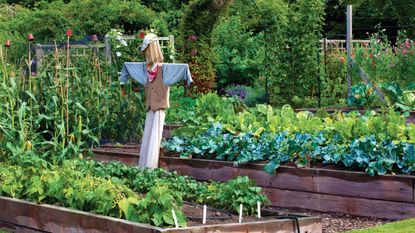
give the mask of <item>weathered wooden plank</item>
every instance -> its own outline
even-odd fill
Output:
[[[270,177],[267,173],[262,170],[251,169],[247,168],[238,168],[238,175],[241,176],[247,176],[251,179],[255,181],[258,186],[264,187],[268,186],[269,181]]]
[[[243,224],[235,223],[231,223],[219,225],[203,226],[190,227],[186,228],[178,229],[170,229],[162,230],[161,232],[171,233],[175,232],[180,233],[236,233],[244,232],[249,233],[283,233],[296,232],[293,220],[282,219],[280,220],[264,221],[241,223]],[[320,221],[316,221],[315,217],[308,217],[304,218],[299,218],[298,220],[301,232],[316,233],[322,232],[322,224]]]
[[[66,208],[49,205],[39,205],[25,201],[0,196],[0,207],[8,207],[4,211],[0,212],[0,228],[14,229],[23,230],[21,232],[39,233],[37,231],[56,232],[102,233],[122,232],[145,233],[174,232],[180,233],[195,232],[247,232],[252,233],[256,232],[289,233],[294,231],[292,220],[282,219],[263,220],[263,221],[229,224],[207,225],[174,229],[165,229],[145,224],[136,223],[120,219],[83,212]],[[322,233],[321,218],[315,217],[299,217],[300,228],[303,232]],[[32,215],[37,212],[36,218]],[[15,226],[19,224],[22,226]]]
[[[331,171],[320,169],[318,171],[318,180],[317,193],[334,194],[353,197],[359,197],[371,199],[394,201],[413,203],[414,201],[413,177],[395,176],[378,176],[372,177],[364,173],[355,173],[339,171]]]
[[[209,166],[210,168],[210,162],[202,163],[200,163],[191,159],[187,160],[186,159],[182,166],[182,169],[181,174],[182,174],[194,177],[198,180],[209,180],[210,178],[210,171]]]
[[[274,176],[270,176],[269,181],[266,187],[278,188],[285,189],[305,191],[313,192],[317,192],[318,188],[318,180],[317,171],[308,169],[302,169],[290,167],[281,167],[277,169],[277,170]]]
[[[208,161],[209,166],[206,168],[209,168],[209,179],[212,180],[221,181],[225,181],[236,178],[238,175],[238,168],[229,166],[225,166],[223,165],[227,163],[226,162],[218,161],[211,160],[211,161],[206,160],[204,161]]]
[[[27,205],[25,201],[22,201],[18,199],[2,197],[0,195],[0,220],[10,223],[14,223],[20,225],[27,226],[27,223],[31,227],[36,229],[40,229],[41,223],[39,218],[40,214],[40,209],[35,206],[37,205]]]
[[[330,212],[336,212],[345,213],[353,215],[372,217],[395,219],[401,219],[413,217],[415,216],[415,205],[412,203],[407,203],[359,198],[324,194],[313,193],[280,189],[268,188],[264,188],[264,191],[270,200],[273,206],[296,208],[302,208]]]
[[[251,164],[235,167],[232,162],[195,159],[183,159],[172,157],[163,157],[159,159],[164,162],[164,167],[168,168],[170,163],[176,164],[178,163],[187,168],[180,174],[192,176],[196,179],[201,180],[207,180],[205,171],[209,169],[210,174],[209,179],[223,181],[234,178],[238,175],[243,176],[245,175],[254,180],[260,187],[266,187],[299,191],[355,197],[379,200],[383,200],[412,203],[414,202],[414,176],[398,175],[388,175],[372,177],[363,172],[359,172],[335,170],[315,168],[299,168],[286,166],[282,166],[278,168],[274,176],[269,176],[263,169],[263,164]]]

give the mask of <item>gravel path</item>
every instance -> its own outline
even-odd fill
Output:
[[[366,228],[375,226],[385,224],[393,220],[374,218],[364,217],[360,217],[346,214],[338,213],[328,213],[302,209],[290,208],[274,208],[278,211],[283,212],[299,213],[314,216],[318,216],[322,217],[323,227],[323,233],[333,233],[342,232],[350,230]]]

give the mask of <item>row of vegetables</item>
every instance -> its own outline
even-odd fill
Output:
[[[244,215],[255,213],[257,201],[265,204],[269,203],[261,188],[256,186],[255,182],[245,177],[239,177],[225,183],[213,182],[208,183],[198,182],[191,178],[171,173],[161,169],[145,170],[115,162],[105,164],[91,160],[66,160],[61,166],[52,165],[39,157],[23,158],[19,163],[0,162],[0,196],[5,196],[22,199],[39,203],[51,204],[129,220],[137,222],[151,224],[156,226],[169,227],[174,226],[174,221],[171,210],[175,210],[179,226],[186,226],[188,220],[182,210],[185,201],[199,204],[203,204],[237,213],[240,204],[244,204]]]
[[[408,173],[415,171],[415,156],[414,152],[415,136],[415,124],[406,124],[405,118],[400,113],[390,109],[386,109],[382,112],[378,113],[370,111],[363,115],[357,112],[345,114],[340,112],[329,115],[323,111],[316,114],[306,111],[296,113],[290,106],[284,106],[280,109],[275,109],[270,106],[258,105],[254,108],[240,110],[240,105],[212,94],[209,98],[203,98],[198,99],[195,108],[195,114],[199,114],[188,120],[183,118],[184,126],[174,132],[175,137],[163,143],[164,150],[178,154],[183,157],[194,157],[233,161],[238,164],[260,161],[266,161],[265,170],[272,175],[281,163],[293,162],[300,166],[311,166],[317,163],[332,164],[351,169],[364,170],[371,175],[382,174],[393,172]],[[212,114],[205,110],[199,112],[198,108],[204,106],[209,99],[219,98],[226,105],[233,104],[233,115],[222,115],[218,112]]]

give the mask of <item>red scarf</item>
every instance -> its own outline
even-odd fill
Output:
[[[151,70],[147,70],[147,76],[148,80],[152,83],[155,79],[157,75],[158,69],[158,64]]]

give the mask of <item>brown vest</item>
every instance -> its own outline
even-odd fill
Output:
[[[157,75],[154,81],[152,82],[151,83],[148,79],[145,87],[146,101],[146,107],[147,111],[149,110],[156,111],[161,109],[165,109],[169,108],[169,86],[166,86],[163,82],[162,66],[159,66],[159,71],[158,69]]]

